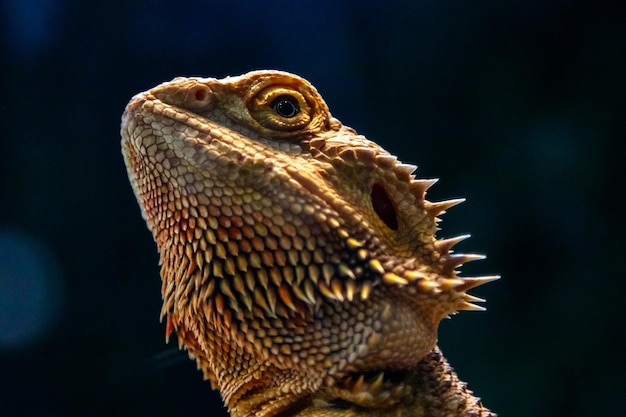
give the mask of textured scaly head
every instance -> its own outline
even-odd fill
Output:
[[[482,256],[453,254],[450,248],[468,236],[444,240],[436,240],[437,216],[463,200],[433,203],[425,200],[425,192],[436,181],[414,179],[414,166],[400,163],[395,157],[332,117],[323,99],[305,79],[279,71],[259,71],[224,79],[178,78],[133,97],[124,114],[122,126],[122,147],[131,182],[146,221],[158,245],[162,266],[163,316],[167,317],[168,333],[175,329],[182,343],[221,391],[231,410],[248,388],[236,382],[247,378],[262,386],[258,370],[285,381],[285,392],[312,392],[322,384],[331,385],[344,375],[414,366],[435,344],[438,321],[457,310],[482,310],[470,301],[483,301],[464,293],[469,289],[498,277],[459,278],[456,267]],[[256,398],[246,412],[275,400]],[[244,358],[248,365],[236,370],[227,369]],[[289,401],[278,401],[277,410]]]

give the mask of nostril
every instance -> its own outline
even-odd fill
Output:
[[[211,89],[207,86],[200,83],[195,83],[191,86],[183,86],[186,88],[181,88],[180,92],[183,96],[181,105],[190,110],[201,110],[206,109],[212,105],[213,95]]]
[[[203,101],[205,100],[207,96],[207,92],[205,88],[196,88],[194,96],[197,101]]]

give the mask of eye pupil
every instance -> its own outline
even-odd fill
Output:
[[[287,95],[283,95],[276,98],[271,104],[274,111],[280,116],[286,118],[290,118],[294,117],[300,113],[300,108],[296,99]]]

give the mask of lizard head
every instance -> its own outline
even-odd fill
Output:
[[[439,215],[462,200],[433,203],[425,199],[426,191],[436,180],[420,180],[413,177],[414,166],[400,163],[394,156],[332,117],[326,104],[313,86],[299,76],[277,71],[258,71],[226,79],[178,78],[135,96],[125,110],[121,131],[123,153],[131,182],[144,216],[158,246],[162,265],[163,316],[167,317],[168,333],[174,330],[230,404],[235,404],[248,392],[241,380],[265,380],[253,372],[285,379],[283,391],[313,392],[322,385],[333,386],[344,375],[414,366],[435,345],[438,321],[455,311],[481,309],[465,291],[497,277],[460,278],[456,267],[482,256],[453,254],[450,248],[467,236],[444,240],[435,237]],[[249,366],[236,376],[228,367],[245,357]]]

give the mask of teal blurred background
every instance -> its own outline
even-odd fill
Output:
[[[298,1],[136,1],[1,0],[0,71],[0,416],[225,416],[220,400],[175,343],[164,344],[164,326],[159,323],[160,293],[156,248],[145,226],[127,180],[119,145],[119,119],[130,96],[176,76],[227,76],[265,68],[292,71],[310,80],[326,99],[334,116],[408,162],[419,164],[418,176],[442,178],[428,194],[432,200],[466,196],[469,201],[443,216],[441,237],[473,233],[460,250],[487,253],[488,260],[466,266],[466,275],[502,273],[503,279],[473,292],[488,299],[486,313],[463,313],[441,323],[440,346],[463,380],[500,416],[626,416],[624,296],[624,142],[626,138],[626,15],[618,3],[571,1]]]

